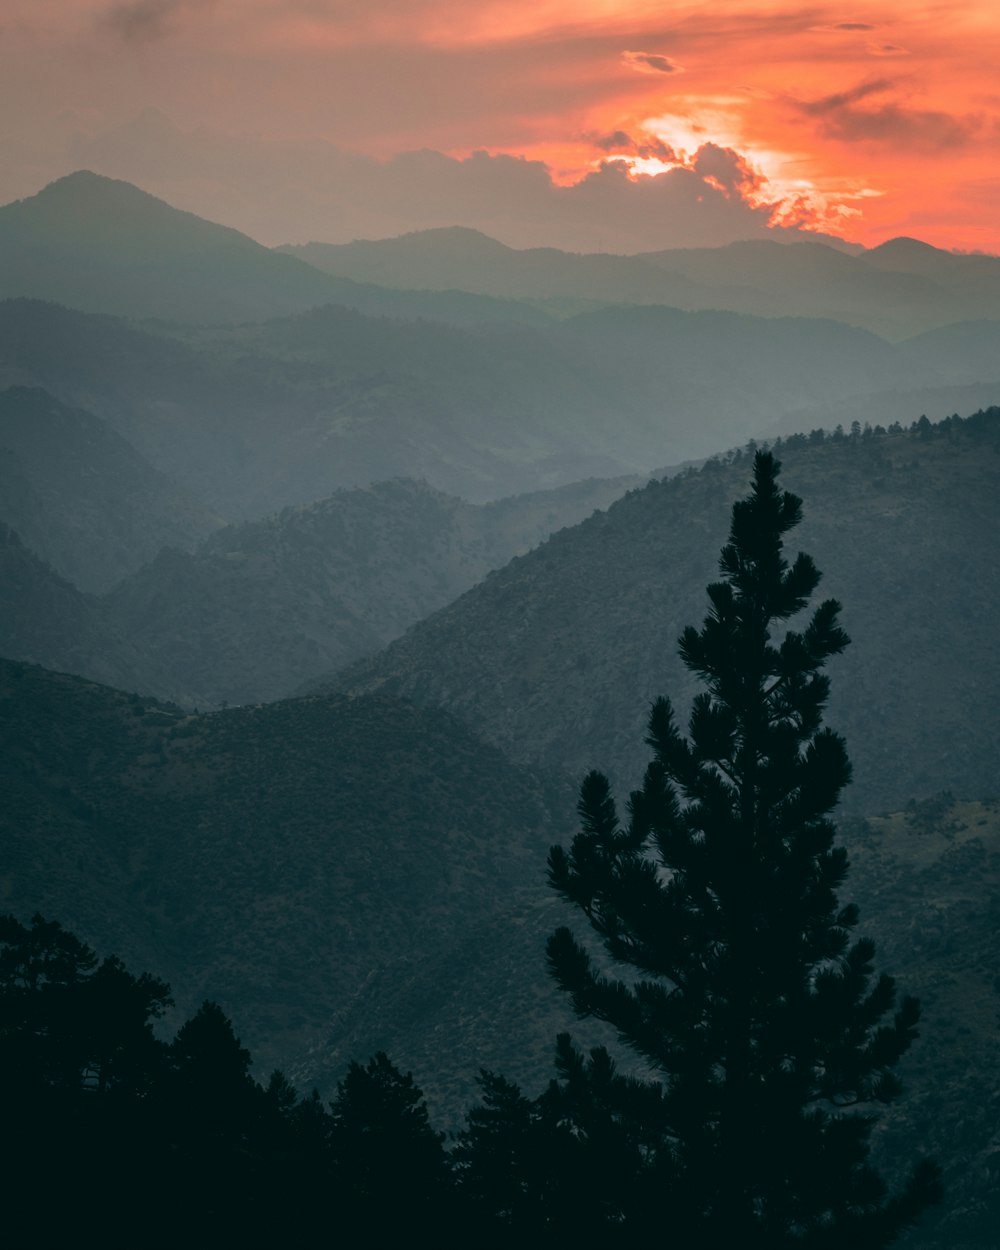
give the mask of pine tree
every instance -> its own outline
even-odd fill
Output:
[[[708,586],[709,612],[701,630],[686,628],[679,643],[682,660],[706,687],[693,701],[687,738],[678,730],[669,699],[653,704],[647,741],[654,755],[621,823],[607,778],[593,771],[583,783],[578,809],[583,824],[569,852],[553,847],[549,863],[551,885],[584,913],[612,961],[629,969],[627,981],[607,974],[565,927],[549,940],[549,967],[579,1014],[608,1021],[655,1079],[621,1079],[601,1047],[586,1061],[564,1040],[560,1067],[584,1087],[589,1069],[603,1073],[605,1114],[621,1124],[637,1150],[639,1187],[618,1186],[623,1197],[607,1221],[629,1236],[647,1228],[669,1232],[674,1246],[874,1248],[887,1245],[939,1195],[937,1166],[919,1162],[894,1193],[868,1159],[875,1108],[901,1092],[892,1068],[917,1035],[918,1003],[908,996],[897,1005],[893,978],[873,974],[873,943],[852,936],[859,912],[836,899],[849,865],[829,816],[851,774],[844,740],[821,724],[830,686],[823,665],[847,646],[836,600],[822,602],[801,631],[772,632],[805,608],[821,577],[808,555],[785,560],[782,540],[801,520],[801,500],[777,487],[779,464],[770,453],[756,452],[752,493],[733,507],[730,537],[720,556],[721,581]]]
[[[383,1051],[375,1054],[365,1067],[352,1061],[332,1103],[329,1137],[338,1191],[338,1227],[346,1245],[391,1245],[405,1238],[419,1240],[433,1232],[438,1236],[450,1218],[446,1208],[450,1181],[442,1135],[432,1128],[423,1094],[410,1073],[402,1074]]]

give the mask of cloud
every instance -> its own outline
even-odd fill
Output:
[[[589,141],[598,149],[605,152],[624,151],[633,152],[635,146],[631,137],[625,131],[617,130],[608,134],[588,136]]]
[[[729,198],[743,198],[762,187],[762,178],[752,168],[743,156],[734,150],[711,143],[705,143],[697,152],[691,166],[695,173],[711,185],[720,190]]]
[[[178,11],[187,6],[189,0],[120,0],[104,14],[104,22],[126,40],[137,41],[156,38],[166,33]]]
[[[633,69],[643,73],[651,73],[674,74],[683,72],[683,68],[664,54],[625,50],[622,54],[622,60]]]
[[[798,107],[809,116],[822,116],[840,111],[853,104],[871,95],[881,93],[891,89],[895,85],[891,79],[879,79],[864,83],[845,91],[832,94],[813,101],[801,102]]]
[[[848,32],[871,32],[878,28],[871,23],[846,21],[845,22],[821,24],[809,27],[810,31],[827,33]]]
[[[892,103],[873,110],[843,108],[829,117],[822,128],[828,138],[851,142],[861,141],[888,145],[897,150],[939,152],[963,147],[972,142],[982,128],[982,119],[976,116],[960,117],[939,111],[927,110],[908,110]]]
[[[654,136],[645,135],[639,139],[634,138],[624,131],[617,130],[603,135],[590,135],[586,137],[598,150],[610,153],[618,153],[635,156],[645,159],[657,159],[669,164],[679,163],[679,158],[674,148],[662,140]]]
[[[908,49],[902,47],[891,43],[880,43],[882,44],[869,43],[866,48],[872,55],[879,56],[890,56],[909,55]]]
[[[898,150],[937,152],[963,147],[972,141],[983,128],[983,119],[976,115],[960,116],[937,110],[910,109],[892,101],[875,107],[861,108],[855,106],[872,96],[885,93],[896,86],[895,80],[883,78],[866,82],[850,89],[811,101],[798,102],[796,108],[805,115],[822,119],[821,133],[825,138],[843,142],[879,144]]]

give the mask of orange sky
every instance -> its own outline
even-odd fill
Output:
[[[599,200],[611,247],[637,250],[662,235],[662,246],[761,230],[763,221],[825,229],[868,245],[904,232],[944,247],[1000,251],[1000,4],[860,1],[838,5],[717,0],[713,3],[616,3],[604,0],[305,0],[6,0],[0,14],[0,199],[30,194],[51,179],[84,163],[273,241],[387,232],[455,219],[516,241],[547,241],[564,212],[568,246],[598,245]],[[634,178],[594,174],[607,161],[623,162]],[[459,160],[434,164],[434,151]]]

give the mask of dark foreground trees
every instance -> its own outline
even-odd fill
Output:
[[[316,1094],[303,1100],[279,1071],[262,1087],[251,1075],[251,1059],[219,1005],[206,1001],[169,1042],[155,1035],[153,1026],[171,1003],[168,985],[150,975],[133,976],[115,956],[103,960],[59,924],[36,915],[29,925],[0,914],[0,1141],[0,1206],[8,1244],[50,1246],[95,1241],[105,1246],[204,1247],[333,1244],[348,1250],[414,1241],[439,1244],[454,1228],[449,1172],[441,1136],[430,1127],[421,1091],[381,1053],[365,1069],[353,1063],[328,1110]]]
[[[777,486],[779,465],[769,453],[756,454],[752,494],[734,506],[730,538],[719,559],[722,580],[708,587],[710,610],[702,629],[686,628],[679,643],[682,659],[706,687],[693,703],[687,738],[678,731],[668,699],[653,705],[648,739],[654,756],[621,824],[606,778],[592,772],[583,783],[579,805],[582,827],[569,852],[552,849],[550,883],[585,914],[613,964],[625,966],[628,980],[610,975],[564,927],[549,940],[550,968],[580,1014],[608,1021],[656,1079],[625,1079],[601,1048],[585,1058],[560,1039],[566,1117],[594,1153],[634,1163],[624,1176],[608,1172],[603,1219],[627,1239],[667,1230],[674,1246],[875,1248],[887,1245],[939,1195],[937,1168],[922,1161],[892,1190],[869,1162],[870,1109],[900,1092],[892,1068],[915,1037],[919,1006],[911,997],[897,1002],[892,978],[873,974],[873,943],[852,937],[858,909],[837,902],[849,865],[828,817],[851,773],[844,742],[820,723],[829,687],[823,664],[847,645],[835,601],[822,602],[803,629],[775,637],[775,629],[804,608],[821,578],[810,557],[801,554],[789,565],[783,554],[783,537],[801,520],[800,500]]]

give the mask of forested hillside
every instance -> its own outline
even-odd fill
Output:
[[[823,591],[844,603],[844,625],[855,642],[835,667],[829,722],[846,735],[855,763],[855,781],[845,799],[853,810],[878,811],[943,788],[968,797],[989,797],[1000,788],[995,690],[1000,682],[994,625],[1000,611],[1000,576],[994,556],[1000,542],[1000,508],[995,485],[1000,467],[1000,411],[993,409],[963,422],[919,423],[913,430],[788,439],[779,450],[787,484],[805,499],[805,520],[795,538],[824,571]],[[699,471],[651,484],[518,560],[376,656],[335,679],[337,689],[379,689],[449,710],[516,757],[582,775],[590,766],[610,770],[625,786],[637,783],[644,760],[636,755],[650,701],[665,691],[686,695],[692,687],[675,654],[681,628],[704,616],[703,588],[715,575],[718,547],[731,503],[743,490],[748,458],[742,455],[710,461]]]
[[[222,1003],[265,1070],[278,1062],[303,1083],[339,1078],[347,1059],[389,1047],[403,1064],[422,1067],[439,1100],[470,1097],[479,1065],[507,1062],[509,1038],[490,1023],[497,996],[508,996],[511,1019],[536,1011],[543,978],[522,971],[536,962],[531,939],[517,940],[544,900],[544,854],[572,810],[571,791],[511,763],[446,716],[389,699],[314,698],[194,717],[173,706],[32,667],[3,662],[0,707],[8,797],[2,817],[4,907],[26,917],[38,909],[90,941],[172,981],[180,1012],[188,1014],[206,996]],[[523,1041],[536,1066],[548,1057],[546,1031]],[[489,958],[492,972],[484,979],[474,950]]]

